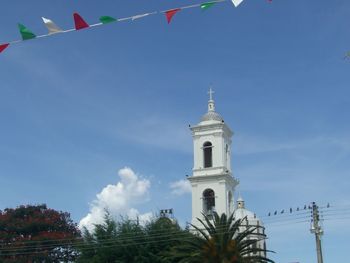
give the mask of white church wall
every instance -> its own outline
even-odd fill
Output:
[[[204,202],[203,195],[204,191],[208,189],[212,189],[215,194],[215,211],[219,214],[226,213],[226,187],[224,182],[219,182],[214,179],[209,181],[199,182],[192,184],[192,188],[193,190],[192,195],[196,197],[192,199],[192,219],[193,217],[192,224],[198,225],[197,217],[203,219],[204,206]]]
[[[261,239],[260,234],[264,234],[264,227],[255,214],[245,209],[244,204],[244,200],[240,198],[236,201],[239,208],[235,209],[234,191],[239,182],[233,177],[231,167],[231,148],[233,132],[218,113],[215,112],[214,100],[212,98],[212,91],[210,90],[210,98],[208,102],[208,112],[202,118],[199,124],[190,128],[192,132],[193,140],[193,173],[191,177],[188,177],[192,187],[192,224],[200,228],[204,227],[199,222],[197,218],[203,219],[203,213],[213,210],[220,215],[224,213],[229,217],[232,213],[240,219],[248,217],[247,226],[242,226],[240,230],[243,231],[249,226],[258,226],[254,233],[247,238],[250,239]],[[206,191],[206,198],[207,202],[204,207],[204,199],[203,193],[208,189],[214,190],[215,204],[213,208],[213,196],[211,191]],[[258,248],[265,248],[265,241],[262,240],[257,243]],[[207,157],[211,155],[211,166],[207,168],[210,159]],[[204,149],[203,147],[206,142],[210,142],[212,146],[206,144]],[[204,163],[204,156],[206,156],[206,166]]]

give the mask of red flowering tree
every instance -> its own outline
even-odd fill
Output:
[[[78,255],[74,247],[75,242],[81,236],[77,226],[72,220],[69,213],[49,209],[45,204],[33,206],[34,205],[20,206],[14,209],[8,208],[0,212],[0,262],[23,262],[27,263],[32,262],[74,262]]]

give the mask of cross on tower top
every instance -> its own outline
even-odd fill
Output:
[[[212,97],[213,93],[216,93],[212,90],[211,86],[208,92],[209,96],[209,100],[212,101],[213,99],[213,95]]]
[[[208,92],[209,96],[208,107],[208,112],[211,112],[215,111],[215,106],[213,98],[213,94],[214,92],[210,86],[210,88]]]

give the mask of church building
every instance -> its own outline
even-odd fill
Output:
[[[193,174],[187,179],[190,181],[192,189],[192,224],[199,227],[202,227],[197,218],[203,219],[203,214],[211,217],[214,211],[220,215],[224,213],[229,216],[233,213],[236,220],[243,219],[245,225],[241,227],[242,231],[249,226],[257,226],[256,234],[265,234],[265,230],[261,221],[257,218],[255,214],[245,209],[245,205],[243,200],[240,196],[237,201],[237,206],[234,202],[235,189],[239,182],[233,175],[231,164],[231,149],[233,132],[224,120],[220,114],[215,111],[215,104],[213,98],[213,92],[210,88],[209,92],[208,111],[202,116],[200,122],[196,125],[190,127],[193,138],[193,153],[194,157]],[[263,240],[256,244],[261,248],[266,248],[265,241]],[[252,234],[249,238],[254,239],[258,239],[257,235]]]

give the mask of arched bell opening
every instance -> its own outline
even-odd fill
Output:
[[[212,167],[212,147],[213,147],[211,142],[205,142],[203,145],[204,165],[203,163],[204,168],[207,168]]]

